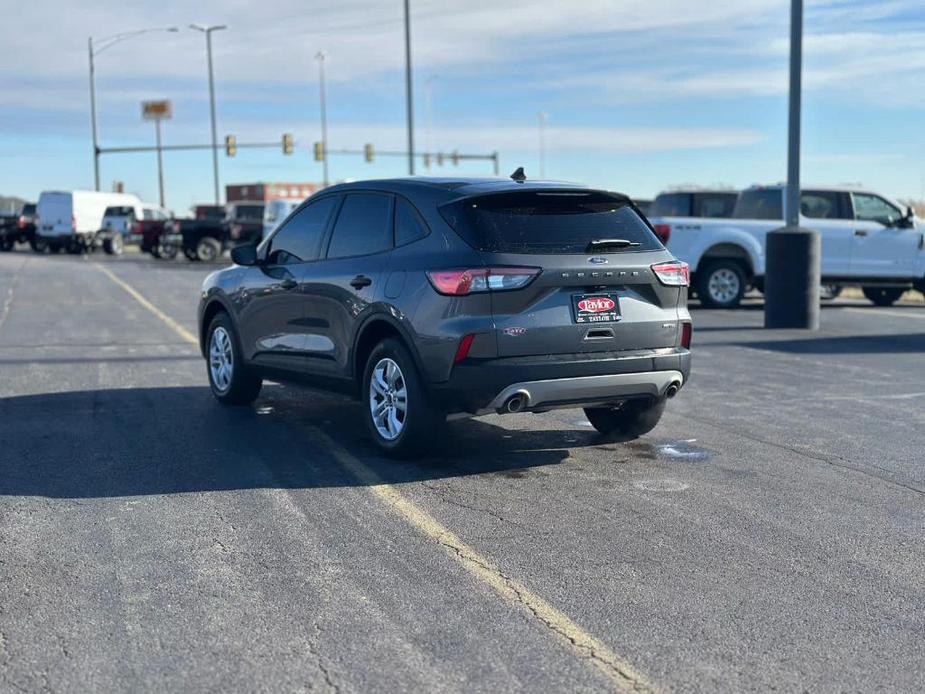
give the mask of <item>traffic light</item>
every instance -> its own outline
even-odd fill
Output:
[[[460,158],[458,152],[454,150],[451,156],[452,162],[454,166],[458,166]]]
[[[235,156],[237,150],[236,145],[236,137],[233,135],[225,135],[225,149],[227,157],[231,157]]]
[[[366,162],[372,162],[374,159],[374,146],[370,143],[364,144],[364,157]]]
[[[313,147],[314,157],[314,161],[324,161],[324,147],[322,142],[315,142]]]
[[[284,155],[292,155],[294,148],[293,135],[290,133],[284,133],[282,137],[282,150]]]

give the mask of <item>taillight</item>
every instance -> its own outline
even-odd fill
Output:
[[[681,347],[688,349],[690,348],[692,336],[692,323],[687,322],[682,323],[681,343]]]
[[[524,267],[483,267],[477,268],[430,271],[426,273],[429,280],[436,291],[442,295],[461,296],[481,292],[515,290],[525,287],[540,273],[540,268]]]
[[[470,348],[474,338],[474,334],[469,334],[464,336],[459,345],[453,361],[454,365],[455,365],[467,358]]]
[[[668,224],[654,224],[654,230],[656,235],[662,243],[663,245],[667,245],[669,241],[671,234],[671,226]]]
[[[17,225],[19,229],[23,229],[26,227],[27,223],[26,219],[24,216],[20,216],[17,222]]]
[[[653,265],[650,267],[663,285],[670,286],[689,286],[690,282],[689,264],[679,261],[672,261]]]

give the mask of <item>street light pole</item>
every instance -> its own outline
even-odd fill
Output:
[[[539,174],[541,179],[545,179],[546,173],[545,161],[546,157],[545,144],[545,128],[547,117],[547,113],[541,110],[538,114],[539,138]]]
[[[415,160],[413,126],[413,107],[412,84],[411,50],[410,25],[410,13],[409,0],[404,0],[405,53],[406,61],[406,100],[407,122],[408,159],[409,175],[415,176]]]
[[[94,184],[96,192],[100,190],[99,150],[96,105],[95,74],[95,64],[94,57],[115,44],[127,39],[149,33],[164,31],[174,33],[178,31],[178,27],[163,27],[124,32],[104,37],[97,40],[98,48],[94,48],[94,41],[92,36],[88,38],[89,79],[92,141],[94,164]]]
[[[769,232],[766,237],[765,308],[765,328],[798,328],[816,330],[820,324],[820,288],[821,244],[819,232],[800,227],[800,159],[802,40],[803,0],[791,0],[789,120],[788,155],[788,178],[785,203],[785,227]]]
[[[157,118],[155,121],[156,137],[157,157],[158,173],[159,195],[159,203],[162,208],[165,207],[164,184],[162,156],[161,124],[161,119]]]
[[[100,190],[99,151],[96,112],[95,79],[95,72],[93,46],[93,38],[88,36],[89,77],[90,89],[91,121],[94,168],[94,183],[96,192]]]
[[[326,52],[322,49],[315,56],[319,63],[320,114],[321,124],[322,161],[323,169],[323,186],[327,187],[329,183],[328,144],[327,129],[326,101],[325,78],[325,66]]]
[[[206,38],[210,107],[212,148],[214,193],[214,201],[216,205],[220,204],[217,133],[213,67],[211,33],[226,29],[226,25],[205,26],[191,23],[190,28],[204,33]]]
[[[431,165],[431,154],[433,150],[433,142],[432,138],[433,120],[432,87],[433,81],[439,76],[434,74],[428,77],[425,81],[425,95],[426,119],[425,143],[426,157],[425,162],[427,170],[430,171]]]

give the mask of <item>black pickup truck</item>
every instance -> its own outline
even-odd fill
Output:
[[[17,242],[30,244],[34,250],[35,240],[36,203],[25,203],[19,215],[0,215],[0,251],[11,251]]]
[[[226,206],[200,205],[195,208],[195,219],[176,219],[169,223],[163,237],[163,244],[180,249],[189,260],[208,262],[217,260],[224,251],[239,245],[258,242],[262,233],[264,206],[263,202],[234,202]]]

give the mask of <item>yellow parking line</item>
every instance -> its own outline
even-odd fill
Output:
[[[165,314],[135,289],[118,277],[107,268],[97,263],[95,266],[115,283],[123,289],[139,303],[172,329],[182,338],[187,341],[197,345],[199,344],[198,338],[181,325]]]
[[[317,428],[310,427],[312,433],[336,459],[344,467],[368,487],[371,492],[416,529],[445,548],[449,556],[460,564],[477,579],[488,586],[503,599],[537,619],[578,655],[592,664],[620,691],[649,692],[656,690],[644,677],[606,645],[583,629],[569,617],[515,579],[511,578],[489,560],[464,543],[461,539],[390,485],[385,483],[375,472]]]
[[[617,691],[652,692],[657,689],[627,662],[601,641],[583,629],[569,617],[518,581],[507,575],[487,558],[481,555],[426,512],[401,494],[394,486],[384,483],[378,474],[316,427],[309,427],[310,435],[318,441],[375,496],[414,528],[443,547],[449,556],[504,600],[536,619],[557,636],[562,643],[582,659],[590,663],[609,680]],[[198,345],[198,338],[161,311],[136,290],[102,265],[96,264],[97,268],[185,340]]]

